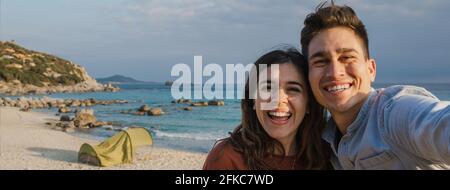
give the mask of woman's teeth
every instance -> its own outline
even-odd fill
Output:
[[[273,117],[271,118],[276,117],[282,117],[280,118],[285,117],[290,117],[292,114],[289,112],[279,112],[271,111],[267,113],[269,114],[269,116]]]

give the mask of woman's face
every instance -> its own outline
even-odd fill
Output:
[[[255,101],[256,114],[260,123],[269,136],[281,142],[290,142],[295,139],[295,136],[300,125],[307,111],[307,107],[308,97],[306,89],[304,77],[298,72],[296,67],[291,63],[284,63],[279,65],[278,71],[274,71],[269,67],[261,72],[267,72],[267,79],[277,80],[275,79],[278,78],[279,84],[279,92],[278,101],[274,100],[276,103],[274,107],[269,110],[265,110],[261,109],[261,103],[267,103],[271,101],[271,99],[261,99],[258,95]],[[270,87],[270,82],[264,81],[259,81],[258,89],[260,90],[268,86]]]

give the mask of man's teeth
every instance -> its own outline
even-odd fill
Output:
[[[332,86],[327,88],[327,91],[332,92],[338,92],[343,91],[351,87],[350,86],[349,84],[343,84],[345,85],[340,85]]]
[[[269,112],[270,117],[271,116],[280,117],[288,117],[292,114],[291,113],[287,112]]]

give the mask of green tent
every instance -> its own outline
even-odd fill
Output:
[[[105,167],[123,163],[132,163],[136,148],[140,146],[147,145],[153,145],[152,137],[150,133],[147,129],[143,128],[130,128],[120,132],[97,145],[93,146],[84,142],[79,151],[78,158],[79,162],[85,163],[93,165]]]

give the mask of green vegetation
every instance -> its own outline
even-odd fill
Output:
[[[72,85],[83,82],[82,71],[66,60],[50,55],[34,51],[28,50],[16,44],[8,42],[0,42],[0,80],[4,80],[7,82],[18,80],[23,84],[29,84],[37,86],[42,86],[47,82],[50,86],[59,85]]]

